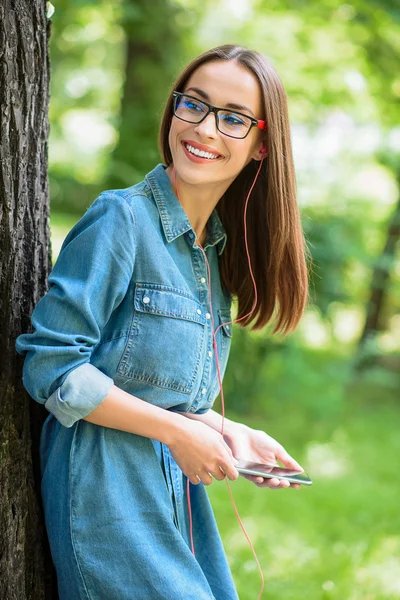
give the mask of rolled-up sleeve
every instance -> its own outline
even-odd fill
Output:
[[[70,427],[78,420],[86,416],[100,404],[108,394],[114,382],[111,378],[90,363],[91,354],[101,338],[101,331],[126,294],[133,272],[135,252],[134,217],[130,206],[124,198],[113,192],[103,192],[94,202],[65,238],[58,257],[49,277],[49,290],[37,304],[31,315],[33,332],[20,335],[16,341],[16,351],[25,356],[23,371],[23,385],[33,399],[42,404],[66,427]]]

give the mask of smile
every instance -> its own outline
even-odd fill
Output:
[[[182,144],[188,153],[189,153],[200,158],[208,160],[217,160],[223,156],[216,154],[215,154],[201,150],[198,149],[185,142],[182,143]]]

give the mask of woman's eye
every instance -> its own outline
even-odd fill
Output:
[[[223,119],[226,124],[231,125],[241,126],[245,124],[242,120],[235,115],[231,114],[232,115],[224,115]]]
[[[200,105],[195,102],[186,100],[184,103],[185,108],[189,109],[190,110],[199,111],[201,112],[203,110],[201,105]]]

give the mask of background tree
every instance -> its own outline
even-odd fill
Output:
[[[164,0],[155,0],[151,3],[146,0],[138,0],[123,5],[120,21],[125,33],[124,43],[126,60],[123,71],[125,78],[118,122],[118,142],[111,155],[108,165],[105,187],[110,189],[127,187],[140,180],[159,160],[158,148],[155,143],[165,99],[165,91],[172,83],[183,54],[183,41],[180,20],[186,16],[186,11]],[[188,38],[191,31],[185,31]]]

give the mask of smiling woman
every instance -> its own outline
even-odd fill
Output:
[[[295,329],[304,311],[308,295],[308,282],[306,262],[307,250],[304,241],[297,204],[295,180],[286,94],[278,75],[266,58],[259,54],[240,47],[227,45],[206,52],[192,62],[177,80],[166,106],[160,132],[160,145],[170,179],[173,167],[176,172],[181,202],[198,231],[203,231],[210,210],[218,204],[218,211],[227,234],[227,250],[221,261],[221,277],[225,287],[238,299],[238,319],[249,313],[254,299],[253,283],[247,264],[240,258],[246,254],[243,222],[235,216],[243,212],[245,195],[253,182],[257,169],[257,161],[268,155],[253,189],[247,215],[249,229],[250,256],[258,291],[257,305],[251,315],[241,321],[241,326],[246,326],[256,317],[255,330],[264,327],[276,312],[276,325],[274,331],[290,332]],[[219,156],[217,160],[199,159],[190,152],[187,145]],[[204,163],[204,168],[199,168],[193,163]]]
[[[17,337],[16,351],[26,355],[22,381],[29,394],[50,412],[41,432],[41,490],[47,531],[57,575],[60,600],[114,599],[119,600],[238,600],[238,596],[205,487],[215,480],[237,480],[236,457],[255,462],[283,463],[287,468],[302,469],[278,442],[263,432],[223,418],[211,409],[219,392],[223,400],[222,382],[229,357],[232,334],[232,300],[237,299],[242,327],[256,317],[255,329],[266,325],[276,310],[276,331],[293,331],[302,315],[307,297],[307,279],[304,242],[297,208],[285,91],[275,71],[262,54],[237,46],[222,46],[206,52],[191,63],[176,82],[167,101],[160,129],[160,146],[163,162],[155,166],[141,182],[124,189],[103,191],[67,235],[49,278],[49,289],[31,314],[34,331]],[[243,475],[260,487],[285,488],[289,483]]]

